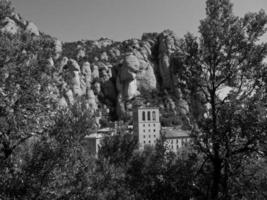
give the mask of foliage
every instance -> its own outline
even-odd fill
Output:
[[[116,135],[112,137],[108,137],[103,140],[99,152],[99,159],[103,159],[108,160],[109,163],[120,166],[125,166],[128,162],[132,155],[134,150],[138,147],[138,141],[136,136],[131,134],[123,134],[121,135]]]
[[[0,74],[1,78],[0,85],[0,121],[1,125],[0,132],[0,142],[1,146],[0,153],[1,159],[7,159],[18,146],[26,140],[36,134],[40,134],[43,130],[51,124],[51,120],[49,118],[54,114],[56,103],[56,99],[58,94],[51,76],[49,76],[43,69],[43,65],[39,63],[44,59],[44,53],[48,53],[53,50],[43,48],[47,43],[52,44],[51,40],[46,38],[39,38],[34,40],[27,34],[13,36],[6,34],[1,34],[0,47]]]
[[[31,148],[26,153],[21,153],[18,159],[10,161],[8,166],[7,164],[2,166],[0,174],[2,178],[0,184],[4,196],[1,196],[5,199],[9,198],[14,199],[85,199],[88,192],[89,179],[88,175],[93,166],[94,160],[88,156],[82,144],[82,140],[86,134],[90,133],[92,125],[92,117],[87,110],[83,110],[80,105],[74,105],[74,107],[69,110],[61,110],[55,117],[55,123],[52,127],[48,129],[32,143]]]
[[[11,16],[14,11],[14,9],[10,0],[1,0],[0,3],[0,21],[4,19],[6,17],[7,17]]]
[[[159,142],[155,150],[149,148],[142,152],[136,152],[132,158],[128,167],[126,176],[130,189],[134,195],[136,200],[137,199],[189,199],[193,196],[194,190],[194,173],[197,159],[195,154],[191,152],[182,152],[179,156],[171,152],[167,152],[164,146]]]
[[[250,13],[241,18],[234,16],[232,12],[232,4],[227,0],[207,0],[206,14],[206,18],[202,20],[199,28],[200,36],[199,40],[190,34],[187,34],[180,44],[180,52],[176,55],[179,59],[176,71],[184,73],[178,73],[180,84],[189,90],[192,94],[196,94],[203,106],[200,117],[196,118],[195,141],[198,151],[205,154],[202,171],[203,177],[207,177],[207,186],[205,189],[206,199],[231,199],[231,185],[232,181],[239,180],[239,169],[242,165],[241,162],[260,150],[259,141],[266,139],[266,108],[264,104],[265,94],[263,78],[264,78],[264,67],[263,60],[267,54],[267,43],[259,43],[259,38],[266,32],[267,17],[263,10],[258,13]],[[228,92],[224,91],[228,88]]]
[[[144,151],[140,151],[136,149],[136,143],[134,138],[126,135],[124,136],[113,137],[109,142],[104,142],[105,146],[100,149],[100,154],[94,175],[92,190],[95,198],[100,199],[178,199],[189,199],[195,192],[193,181],[197,158],[193,152],[184,153],[183,151],[179,156],[167,151],[162,141],[158,141],[156,148],[150,147],[146,147]],[[129,146],[129,138],[133,142]],[[129,152],[125,158],[125,152]],[[124,148],[124,152],[120,150]],[[127,139],[124,137],[130,137]]]

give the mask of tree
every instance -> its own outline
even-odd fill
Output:
[[[94,164],[94,160],[89,158],[82,144],[84,137],[92,131],[93,117],[88,110],[84,110],[80,104],[76,104],[68,110],[60,110],[54,118],[54,125],[48,128],[42,135],[37,137],[36,141],[32,141],[31,146],[28,151],[21,153],[18,160],[14,160],[10,165],[0,169],[0,183],[1,191],[0,198],[7,199],[80,199],[86,199],[90,193],[89,191],[91,170],[93,169]]]
[[[181,151],[177,156],[172,152],[167,151],[163,141],[159,141],[155,148],[145,148],[145,150],[140,152],[135,152],[130,161],[128,165],[126,176],[127,184],[131,192],[137,200],[142,199],[148,200],[157,199],[161,200],[168,199],[177,199],[186,200],[196,195],[194,185],[194,178],[196,167],[197,158],[195,153],[190,151]]]
[[[202,102],[202,106],[200,115],[195,122],[196,124],[194,131],[195,143],[198,150],[205,155],[202,167],[199,171],[207,177],[207,186],[203,191],[203,195],[208,199],[231,199],[230,191],[235,177],[238,177],[238,170],[242,166],[241,161],[250,157],[259,152],[259,144],[261,140],[266,141],[266,105],[264,105],[265,87],[263,71],[264,67],[263,60],[267,54],[267,43],[259,43],[259,39],[266,31],[267,17],[263,10],[258,13],[248,13],[242,19],[233,15],[232,6],[229,0],[207,0],[206,5],[206,18],[201,21],[199,29],[200,35],[199,40],[191,34],[187,34],[184,39],[180,41],[180,51],[177,53],[176,72],[183,72],[177,75],[181,81],[181,86],[184,86]]]
[[[100,150],[95,169],[92,174],[91,197],[93,199],[127,199],[132,200],[167,199],[188,199],[194,196],[195,191],[194,182],[194,178],[197,158],[195,152],[182,152],[179,156],[167,151],[162,140],[158,141],[156,147],[146,146],[143,152],[137,149],[136,150],[137,139],[131,135],[126,134],[122,134],[115,137],[104,140],[103,145]]]
[[[138,146],[138,140],[136,136],[132,134],[122,133],[120,135],[116,135],[111,137],[104,138],[102,142],[101,148],[99,150],[99,159],[104,159],[108,160],[108,162],[117,166],[126,166],[134,151]]]
[[[98,158],[96,161],[95,170],[94,168],[92,176],[91,195],[91,199],[126,199],[130,200],[134,199],[127,185],[126,178],[126,172],[129,162],[132,157],[135,150],[136,150],[138,141],[135,135],[129,134],[124,132],[125,130],[121,129],[123,130],[119,130],[119,134],[111,137],[107,137],[101,142],[101,146],[98,153]]]
[[[52,121],[48,119],[55,113],[56,103],[58,92],[55,86],[55,82],[52,77],[47,74],[47,71],[44,71],[44,66],[40,63],[53,53],[53,39],[44,37],[34,38],[27,34],[19,34],[15,36],[3,33],[1,33],[0,48],[0,74],[1,78],[0,85],[0,121],[1,125],[0,132],[0,159],[8,159],[16,148],[35,134],[40,134],[42,130],[49,126]]]

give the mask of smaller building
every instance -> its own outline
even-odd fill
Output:
[[[191,139],[190,136],[190,131],[187,131],[180,128],[182,127],[174,127],[176,128],[170,127],[165,127],[163,128],[162,129],[162,135],[165,139],[165,144],[168,150],[170,151],[177,152],[183,147],[187,146]]]
[[[109,127],[106,128],[98,129],[97,132],[93,133],[90,134],[85,136],[84,140],[82,141],[86,151],[90,154],[88,155],[98,155],[98,152],[101,146],[101,142],[105,137],[109,137],[114,135],[115,133],[114,129]]]
[[[105,135],[100,133],[92,133],[92,134],[85,136],[84,140],[82,142],[85,149],[88,154],[94,156],[98,155],[98,152],[101,145],[101,141],[105,138]]]

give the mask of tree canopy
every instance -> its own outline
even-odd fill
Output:
[[[202,103],[202,112],[200,117],[196,119],[196,124],[194,131],[196,148],[205,155],[203,167],[203,175],[209,177],[206,190],[208,190],[207,199],[230,199],[233,185],[239,175],[238,170],[242,165],[243,160],[254,156],[261,153],[259,143],[266,140],[266,84],[264,81],[264,73],[265,65],[263,61],[267,54],[267,43],[261,42],[260,38],[266,31],[267,17],[263,9],[257,13],[249,13],[241,18],[233,15],[232,5],[229,0],[207,0],[206,5],[206,18],[201,20],[199,28],[200,35],[199,39],[191,34],[187,34],[184,39],[181,40],[180,49],[176,56],[179,61],[176,70],[184,73],[179,75],[179,79],[186,82],[186,86]],[[207,169],[211,166],[211,170]]]

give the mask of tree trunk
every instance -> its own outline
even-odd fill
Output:
[[[212,160],[213,167],[212,180],[213,178],[211,189],[211,200],[216,200],[218,199],[219,189],[221,178],[222,177],[221,172],[221,165],[222,163],[220,157],[220,143],[218,135],[217,126],[217,115],[216,110],[217,112],[215,97],[216,99],[216,91],[214,81],[212,90],[210,94],[211,96],[212,118],[212,125],[213,133],[212,138],[213,148],[213,152],[214,154]],[[214,75],[215,77],[215,72]]]
[[[217,200],[218,199],[219,189],[220,184],[222,175],[221,174],[221,160],[217,157],[215,157],[213,161],[213,172],[212,176],[213,180],[211,190],[211,198],[209,199],[213,200]]]

